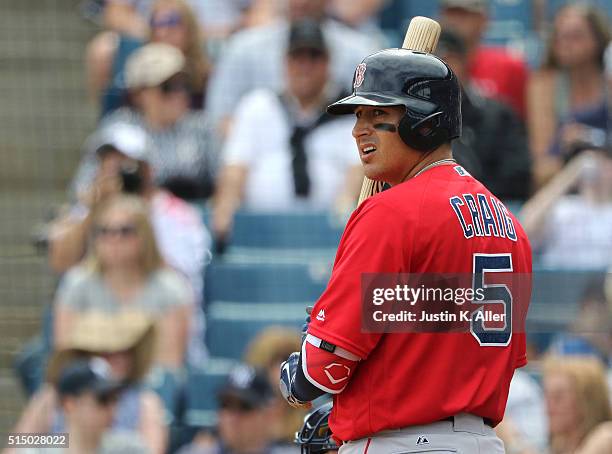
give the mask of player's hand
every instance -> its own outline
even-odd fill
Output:
[[[279,385],[282,396],[293,408],[310,408],[312,403],[299,400],[292,392],[294,382],[299,361],[299,352],[293,352],[286,361],[281,364],[280,369],[280,380]]]

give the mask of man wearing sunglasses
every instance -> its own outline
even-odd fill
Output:
[[[350,132],[352,125],[350,121],[333,117],[324,111],[328,100],[336,98],[342,91],[330,78],[330,49],[320,23],[306,18],[291,25],[285,58],[285,89],[276,91],[267,89],[253,90],[238,105],[233,127],[222,153],[223,163],[219,176],[213,214],[213,230],[218,242],[229,236],[234,212],[242,205],[247,209],[260,212],[286,212],[298,210],[328,210],[343,214],[354,207],[362,182],[362,171]]]

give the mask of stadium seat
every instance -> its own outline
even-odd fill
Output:
[[[324,289],[328,279],[329,269],[314,269],[306,265],[288,264],[243,264],[221,263],[214,262],[206,271],[205,298],[207,305],[217,301],[240,302],[267,302],[271,303],[282,302],[314,302],[321,294]]]
[[[183,420],[184,425],[195,427],[214,427],[217,420],[217,405],[216,396],[218,391],[223,385],[232,367],[236,364],[234,361],[222,358],[210,358],[206,363],[203,368],[191,368],[188,370],[186,387],[186,407]]]
[[[211,304],[207,312],[207,345],[211,355],[239,360],[243,356],[245,348],[254,337],[265,328],[275,325],[292,327],[299,331],[305,320],[306,316],[305,309],[308,303],[236,303],[219,302]]]
[[[240,210],[234,217],[234,223],[230,240],[232,247],[303,249],[318,248],[323,249],[336,248],[338,244],[344,225],[344,221],[336,220],[326,212],[307,212],[258,214]],[[210,222],[210,212],[204,210],[204,220],[208,225]]]
[[[492,45],[504,45],[514,42],[524,40],[526,36],[532,28],[532,4],[531,0],[518,0],[510,2],[497,0],[490,1],[489,22],[489,26],[484,38],[486,43]]]

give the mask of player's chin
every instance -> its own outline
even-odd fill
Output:
[[[377,165],[364,163],[363,166],[364,175],[368,178],[372,180],[379,181],[385,181],[384,172]]]

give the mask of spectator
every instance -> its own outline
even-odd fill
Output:
[[[88,360],[77,360],[65,366],[58,380],[57,389],[59,406],[65,418],[66,424],[66,431],[69,435],[65,448],[45,448],[19,449],[24,454],[147,454],[149,451],[144,444],[127,433],[106,432],[111,427],[116,411],[116,406],[120,393],[122,385],[111,377],[109,364],[100,357]]]
[[[73,327],[63,349],[55,351],[49,363],[48,372],[48,383],[32,397],[14,430],[19,433],[39,432],[44,433],[61,433],[66,432],[70,416],[64,413],[60,399],[62,370],[77,359],[85,360],[95,357],[101,357],[110,364],[112,378],[122,383],[111,428],[113,434],[128,433],[133,440],[138,440],[146,446],[151,454],[163,454],[167,443],[168,434],[163,419],[163,406],[157,395],[143,386],[144,380],[150,369],[156,343],[154,324],[143,312],[131,311],[116,315],[93,313],[80,315],[75,319]]]
[[[192,443],[181,450],[178,454],[217,454],[221,453],[242,454],[256,453],[277,454],[287,454],[287,449],[272,447],[268,424],[270,409],[270,404],[274,394],[265,374],[245,365],[240,365],[231,372],[225,385],[218,394],[219,407],[218,418],[218,440],[211,439],[210,435],[205,433],[198,434]],[[293,453],[298,451],[294,448]]]
[[[544,394],[546,400],[550,437],[550,454],[609,454],[612,450],[612,418],[604,368],[599,361],[593,358],[550,357],[544,362],[543,371]]]
[[[592,146],[603,144],[606,126],[608,121],[608,109],[606,103],[606,86],[604,72],[604,52],[611,38],[609,24],[605,17],[592,6],[570,3],[559,10],[555,18],[545,61],[541,69],[533,74],[529,82],[528,97],[529,101],[528,122],[531,148],[534,155],[536,185],[540,186],[556,173],[577,142],[588,143]]]
[[[210,237],[197,210],[165,190],[158,187],[154,184],[145,134],[141,128],[123,123],[116,123],[102,129],[90,139],[89,149],[73,185],[81,200],[69,212],[58,217],[51,226],[49,238],[49,262],[54,271],[62,273],[74,266],[84,257],[94,215],[99,206],[122,191],[131,190],[146,200],[149,207],[150,221],[153,225],[156,241],[164,261],[187,277],[191,285],[196,306],[192,323],[192,332],[189,353],[190,362],[200,363],[203,359],[203,337],[204,323],[202,310],[203,282],[206,253],[210,254]],[[90,171],[95,172],[92,177],[87,176]],[[91,184],[85,183],[94,180]]]
[[[193,307],[193,293],[187,282],[175,271],[164,266],[148,216],[146,204],[139,198],[132,196],[119,196],[102,205],[93,217],[92,246],[88,259],[82,264],[72,269],[64,276],[58,289],[54,306],[54,341],[56,348],[62,348],[69,339],[77,314],[92,311],[115,313],[133,309],[142,310],[157,320],[161,337],[165,341],[159,344],[155,359],[156,364],[172,371],[178,371],[183,365],[188,338],[189,321]]]
[[[281,363],[293,352],[301,350],[301,343],[300,334],[295,330],[283,327],[271,326],[260,333],[249,345],[244,359],[246,363],[257,369],[267,372],[269,383],[277,382]],[[275,396],[271,403],[271,410],[272,414],[269,423],[269,428],[272,434],[272,439],[277,445],[293,446],[296,430],[302,423],[306,413],[301,409],[296,409],[288,406],[282,396],[278,387],[274,387]]]
[[[225,136],[229,130],[229,124],[235,108],[242,96],[256,88],[267,88],[280,92],[283,87],[284,61],[290,26],[293,22],[307,18],[319,20],[329,47],[331,79],[343,89],[349,90],[355,66],[367,55],[377,50],[367,37],[354,31],[332,19],[326,18],[327,0],[287,0],[286,15],[273,23],[268,25],[251,29],[238,33],[229,40],[227,47],[213,73],[207,99],[207,109],[214,123]]]
[[[127,56],[146,41],[155,38],[155,28],[153,22],[152,13],[155,8],[155,0],[105,0],[102,12],[102,20],[105,30],[97,34],[87,46],[85,61],[86,65],[88,89],[92,100],[98,102],[102,93],[110,85],[116,89],[120,88],[114,79],[121,79],[121,72]],[[198,48],[201,55],[205,52],[205,43],[201,36],[203,31],[200,25],[204,23],[204,11],[209,16],[207,5],[202,5],[202,0],[180,0],[173,3],[180,12],[181,24],[174,21],[165,24],[176,31],[181,30],[186,33],[187,42],[183,41],[185,48],[181,45],[177,47],[185,52],[185,57],[201,57],[190,53],[189,50]],[[109,105],[105,108],[118,107],[114,104],[122,100],[120,98],[109,100],[114,103]],[[206,3],[214,2],[219,0],[206,0]],[[166,42],[162,36],[160,42]],[[164,31],[162,35],[168,36]]]
[[[197,110],[202,108],[205,95],[205,90],[210,70],[210,66],[201,34],[197,19],[193,11],[185,0],[158,0],[153,3],[150,14],[150,31],[147,38],[147,42],[168,44],[180,50],[185,58],[185,66],[184,71],[187,77],[190,93],[190,107]],[[113,57],[113,73],[97,91],[103,92],[102,103],[102,116],[126,104],[128,98],[125,88],[125,64],[130,54],[145,43],[122,36]]]
[[[289,211],[299,209],[324,209],[353,207],[362,182],[362,172],[351,134],[353,119],[334,119],[324,111],[331,99],[337,99],[338,93],[328,81],[329,56],[320,25],[311,20],[293,22],[286,60],[287,87],[286,91],[256,90],[243,99],[237,109],[235,125],[223,151],[224,165],[220,176],[213,214],[213,228],[217,238],[225,238],[231,227],[233,215],[243,201],[246,209],[261,211]]]
[[[451,29],[458,33],[466,42],[467,52],[468,70],[471,79],[482,91],[485,96],[497,99],[512,107],[515,112],[521,118],[525,118],[525,100],[526,84],[528,75],[526,65],[523,59],[516,55],[511,54],[503,48],[483,45],[482,40],[488,24],[488,2],[484,0],[440,0],[442,29]]]
[[[550,352],[557,355],[581,355],[594,356],[599,359],[605,364],[611,364],[612,356],[612,306],[608,307],[607,297],[605,293],[605,285],[606,273],[598,272],[593,274],[586,286],[583,294],[580,299],[578,310],[571,323],[567,332],[560,333],[549,348]]]
[[[441,34],[436,53],[448,63],[462,83],[462,135],[453,145],[453,153],[458,162],[500,199],[525,200],[529,194],[531,177],[530,168],[530,155],[523,123],[510,108],[498,101],[484,96],[479,87],[473,83],[468,68],[468,57],[465,42],[459,35],[452,31],[445,31]]]
[[[542,265],[555,268],[576,269],[607,269],[612,263],[612,238],[609,234],[612,230],[612,159],[608,156],[594,151],[585,151],[575,157],[544,187],[533,196],[524,206],[521,213],[522,224],[532,243],[535,253],[540,256],[539,260]],[[578,188],[576,194],[570,194],[574,188]]]
[[[186,199],[205,198],[209,196],[213,187],[217,164],[217,147],[213,130],[209,125],[206,115],[201,111],[189,110],[190,88],[189,76],[185,71],[185,59],[180,51],[170,45],[159,43],[144,45],[130,56],[126,65],[126,82],[133,107],[124,107],[105,117],[101,122],[100,127],[107,128],[119,123],[129,123],[140,127],[147,131],[151,139],[150,160],[153,168],[156,181],[178,196]]]

